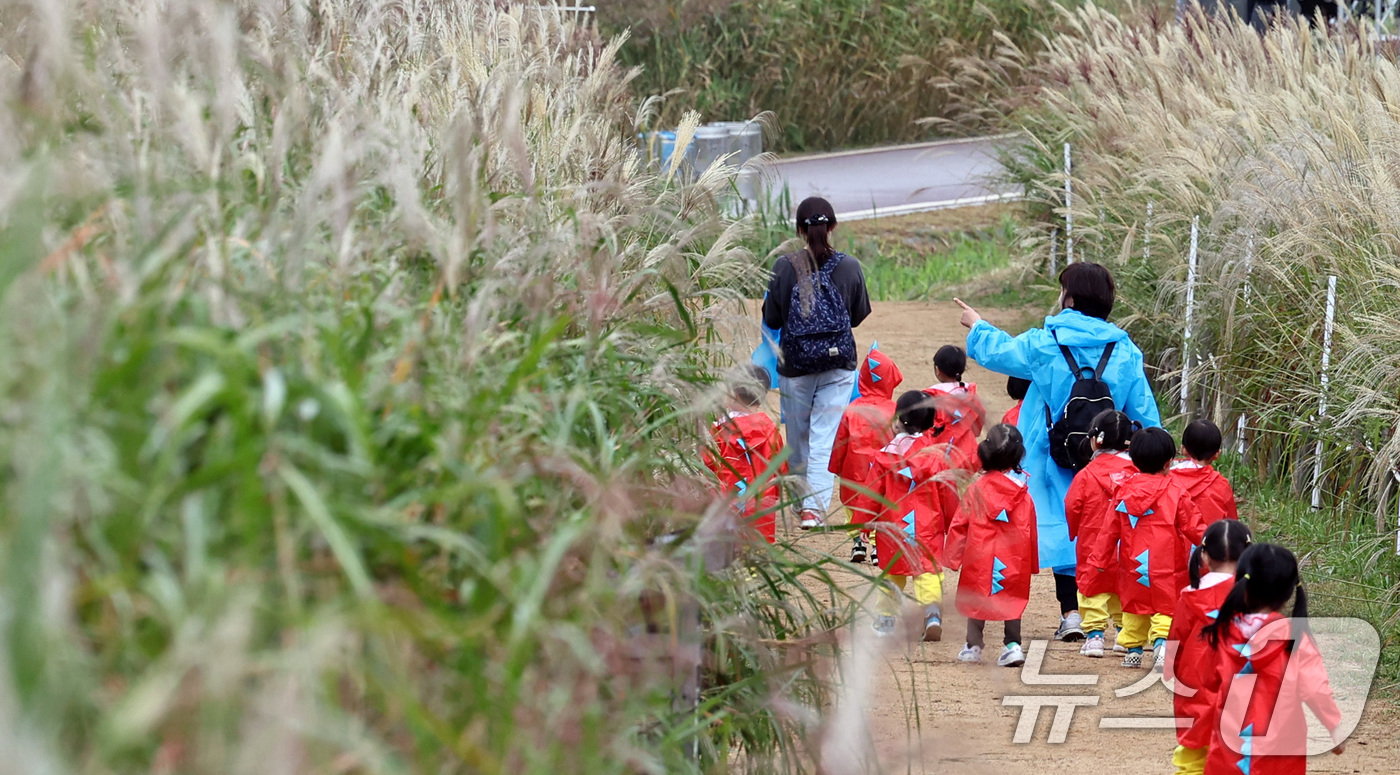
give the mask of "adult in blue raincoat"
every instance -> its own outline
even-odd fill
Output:
[[[1061,343],[1073,353],[1077,363],[1092,367],[1098,363],[1108,342],[1117,342],[1103,374],[1118,408],[1145,427],[1160,426],[1160,414],[1145,372],[1142,352],[1122,329],[1107,321],[1115,301],[1115,285],[1110,272],[1098,263],[1071,263],[1060,275],[1060,313],[1045,318],[1044,325],[1014,337],[984,320],[978,312],[960,301],[963,325],[969,328],[966,353],[987,369],[1031,381],[1017,424],[1027,450],[1023,465],[1030,477],[1030,492],[1036,508],[1041,566],[1053,568],[1062,616],[1056,639],[1077,640],[1084,638],[1074,575],[1077,554],[1068,534],[1064,502],[1074,472],[1055,463],[1050,454],[1047,417],[1058,418],[1066,406],[1075,377],[1058,348]]]

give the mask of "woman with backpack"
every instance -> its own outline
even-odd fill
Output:
[[[1027,449],[1024,468],[1030,475],[1030,492],[1036,508],[1041,566],[1053,568],[1062,617],[1055,639],[1073,641],[1085,638],[1077,599],[1075,546],[1069,535],[1065,511],[1066,496],[1076,471],[1085,465],[1092,454],[1087,433],[1095,415],[1114,408],[1145,427],[1160,426],[1159,410],[1145,373],[1142,353],[1123,330],[1106,320],[1115,302],[1115,284],[1109,271],[1098,263],[1071,263],[1059,276],[1061,312],[1045,319],[1044,325],[1014,337],[985,321],[977,311],[960,301],[962,325],[969,328],[966,352],[984,368],[1030,381],[1017,423]]]
[[[778,374],[782,408],[790,456],[787,463],[802,485],[802,499],[796,506],[802,530],[822,525],[833,490],[833,476],[827,469],[840,420],[852,394],[856,377],[857,356],[852,329],[860,324],[871,312],[864,276],[858,260],[834,250],[829,239],[836,226],[836,216],[830,203],[818,196],[803,200],[796,211],[796,230],[807,248],[781,257],[775,262],[763,308],[763,322],[769,328],[780,329]]]

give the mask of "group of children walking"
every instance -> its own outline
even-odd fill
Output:
[[[1080,654],[1094,659],[1106,656],[1109,623],[1116,629],[1112,651],[1121,653],[1124,668],[1151,667],[1176,681],[1176,716],[1191,723],[1179,729],[1173,761],[1179,772],[1304,772],[1306,729],[1300,706],[1304,701],[1331,730],[1341,721],[1312,639],[1293,631],[1306,616],[1306,599],[1293,553],[1280,546],[1255,543],[1249,529],[1238,520],[1232,485],[1212,465],[1221,452],[1222,434],[1210,421],[1195,421],[1184,430],[1180,460],[1174,439],[1162,428],[1140,428],[1121,412],[1109,410],[1095,416],[1088,433],[1093,456],[1075,476],[1066,498],[1066,522],[1077,553],[1076,579],[1084,639]],[[873,347],[859,369],[860,396],[845,410],[829,465],[841,484],[840,501],[859,530],[850,560],[880,566],[884,582],[873,626],[882,635],[893,634],[903,594],[922,607],[923,641],[942,640],[943,569],[959,570],[956,604],[968,623],[959,661],[982,662],[986,621],[1004,622],[1004,644],[996,663],[1008,667],[1024,664],[1021,621],[1039,565],[1036,514],[1020,464],[1026,452],[1016,424],[1026,385],[1013,378],[1007,389],[1019,403],[979,442],[986,416],[975,385],[965,382],[966,353],[951,344],[935,354],[936,385],[893,396],[904,378],[889,355]],[[770,542],[778,495],[768,464],[782,448],[777,429],[759,407],[762,392],[733,389],[727,413],[714,426],[719,459],[706,460],[735,493],[761,487],[762,493],[747,499],[747,515]],[[1241,702],[1229,689],[1242,675],[1251,675],[1252,687]],[[1279,698],[1299,697],[1296,710]],[[1292,627],[1282,613],[1292,602]]]

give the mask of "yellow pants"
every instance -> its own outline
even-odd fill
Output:
[[[1209,747],[1193,748],[1186,748],[1180,745],[1175,748],[1171,761],[1176,768],[1176,775],[1203,775]]]
[[[1147,646],[1159,639],[1167,639],[1172,619],[1171,615],[1165,614],[1142,615],[1123,612],[1123,629],[1118,633],[1117,644],[1129,649]]]
[[[1120,632],[1123,628],[1123,616],[1119,596],[1113,593],[1104,593],[1088,597],[1079,592],[1078,597],[1079,609],[1082,615],[1082,627],[1085,633],[1104,632],[1110,617]]]
[[[913,577],[913,598],[920,605],[927,607],[941,605],[944,575],[941,571],[937,573],[925,573]],[[881,585],[882,593],[878,607],[880,613],[894,615],[898,614],[899,596],[896,592],[903,593],[910,578],[906,576],[891,575],[886,578],[888,584]]]

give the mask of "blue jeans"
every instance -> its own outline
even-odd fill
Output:
[[[796,478],[802,499],[795,509],[799,511],[814,511],[826,516],[833,490],[834,476],[828,470],[833,445],[840,421],[851,398],[856,378],[856,371],[838,369],[799,377],[779,377],[780,397],[786,431],[786,443],[791,452],[788,461],[791,474]]]

